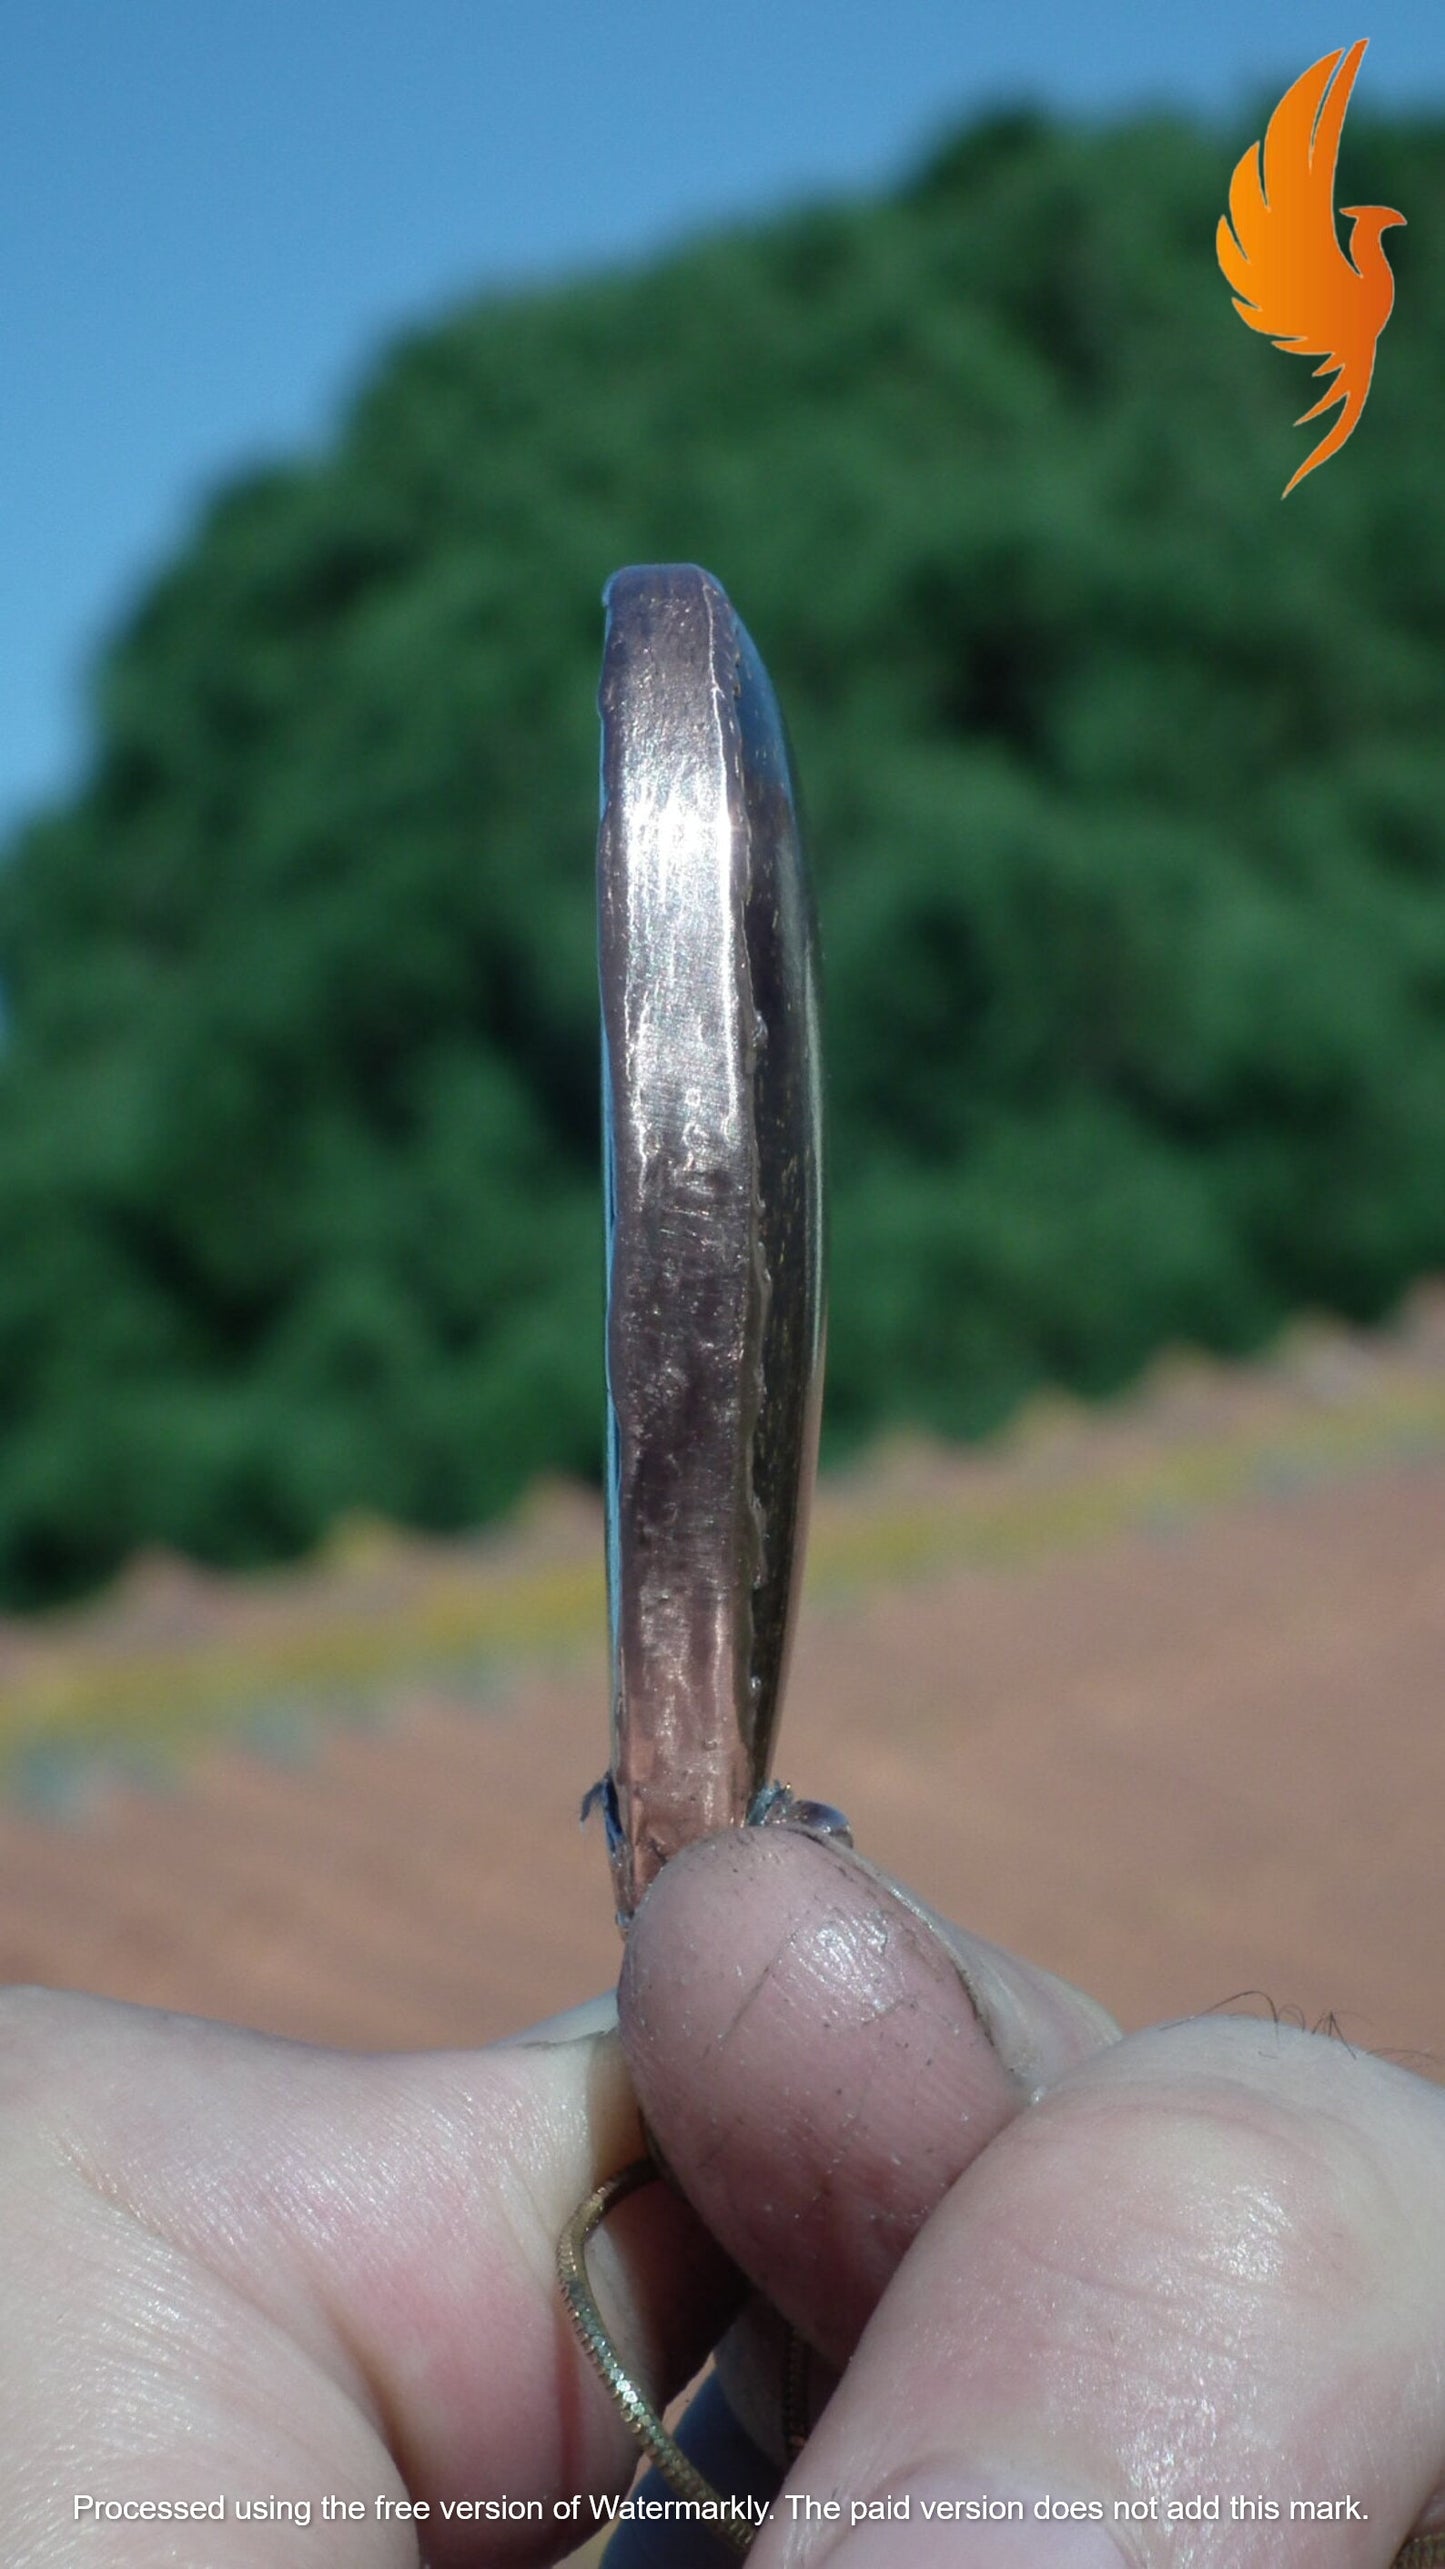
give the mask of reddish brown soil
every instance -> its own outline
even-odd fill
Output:
[[[1200,1500],[1014,1545],[1001,1564],[919,1551],[912,1575],[829,1576],[805,1614],[784,1734],[784,1772],[850,1809],[861,1845],[964,1920],[1096,1990],[1131,2024],[1230,2002],[1245,1993],[1431,2067],[1445,2062],[1445,1896],[1438,1853],[1445,1800],[1445,1450],[1428,1436],[1349,1444],[1275,1493],[1224,1474]],[[0,1976],[88,1988],[337,2043],[382,2047],[476,2042],[562,2006],[611,1979],[617,1955],[600,1837],[577,1827],[578,1796],[604,1763],[605,1674],[596,1648],[562,1674],[523,1674],[485,1707],[437,1688],[397,1686],[371,1727],[330,1727],[293,1763],[212,1745],[182,1764],[170,1789],[114,1788],[64,1821],[0,1809]],[[1178,1379],[1127,1411],[1071,1428],[1067,1485],[1199,1452],[1260,1409],[1317,1417],[1318,1383],[1250,1374]],[[1023,1446],[971,1462],[915,1458],[910,1501],[966,1510],[977,1491],[1039,1493],[1038,1450]],[[837,1521],[897,1526],[898,1465],[827,1502]],[[1441,1382],[1438,1310],[1420,1381]],[[1349,1367],[1327,1396],[1349,1410]]]

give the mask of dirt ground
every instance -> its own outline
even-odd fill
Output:
[[[1005,1443],[969,1458],[904,1446],[824,1492],[778,1765],[791,1782],[848,1808],[861,1846],[974,1927],[1092,1988],[1130,2025],[1216,2006],[1276,2007],[1432,2071],[1445,2063],[1445,1898],[1438,1851],[1445,1798],[1445,1302],[1421,1300],[1400,1334],[1373,1342],[1307,1331],[1266,1368],[1165,1367],[1133,1402],[1094,1414],[1054,1405]],[[605,1763],[606,1668],[591,1602],[566,1660],[522,1652],[481,1686],[430,1644],[418,1670],[388,1660],[357,1717],[305,1720],[267,1740],[186,1713],[194,1651],[163,1707],[168,1765],[151,1782],[117,1781],[104,1745],[71,1747],[61,1807],[47,1812],[15,1784],[0,1809],[0,1976],[89,1989],[365,2048],[477,2042],[536,2018],[610,1982],[617,1960],[601,1837],[577,1824],[578,1798]],[[0,1628],[0,1736],[84,1659],[93,1696],[107,1645],[157,1609],[154,1575],[91,1615],[45,1629]],[[205,1583],[208,1654],[282,1592],[304,1622],[310,1590],[288,1582]],[[586,1580],[600,1535],[590,1506],[572,1500],[546,1531],[547,1559]],[[535,1571],[536,1530],[517,1538],[518,1577]]]

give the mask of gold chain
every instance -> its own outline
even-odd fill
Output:
[[[644,2156],[595,2189],[571,2216],[558,2241],[557,2268],[562,2294],[581,2345],[628,2426],[672,2488],[683,2498],[706,2509],[710,2531],[742,2557],[751,2549],[755,2529],[726,2515],[726,2502],[676,2443],[647,2397],[619,2359],[607,2331],[587,2277],[585,2253],[593,2234],[623,2200],[660,2177],[655,2162]],[[1397,2553],[1392,2569],[1445,2569],[1445,2530],[1415,2536]],[[788,2373],[789,2445],[794,2455],[802,2444],[799,2339],[790,2342]]]
[[[745,2556],[754,2538],[754,2529],[727,2514],[727,2503],[683,2452],[642,2390],[617,2356],[588,2283],[584,2253],[592,2236],[614,2208],[634,2192],[658,2179],[659,2171],[649,2157],[631,2163],[587,2197],[567,2223],[558,2241],[557,2268],[562,2294],[582,2347],[635,2437],[677,2494],[707,2510],[708,2529],[737,2553]]]

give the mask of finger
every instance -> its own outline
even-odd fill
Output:
[[[643,2115],[668,2165],[715,2237],[822,2354],[843,2361],[911,2239],[941,2196],[1038,2086],[1115,2034],[1104,2011],[1044,1973],[939,1924],[909,1896],[847,1851],[782,1827],[731,1833],[685,1851],[662,1871],[631,1927],[619,1999],[623,2037]]]
[[[885,2295],[754,2556],[759,2569],[798,2569],[826,2558],[834,2569],[1038,2569],[1311,2569],[1326,2556],[1346,2569],[1382,2569],[1438,2499],[1445,2442],[1445,2098],[1421,2081],[1320,2038],[1240,2020],[1214,2019],[1135,2037],[1093,2057],[1004,2130],[940,2205]]]
[[[426,2553],[438,2561],[543,2558],[570,2547],[554,2502],[625,2485],[636,2459],[628,2434],[578,2350],[555,2288],[555,2237],[579,2199],[644,2146],[615,2034],[533,2038],[483,2054],[357,2058],[85,1999],[19,1992],[4,2003],[0,2137],[11,2355],[0,2385],[0,2454],[23,2454],[30,2502],[50,2499],[46,2451],[65,2490],[83,2453],[87,2488],[117,2497],[230,2490],[365,2500],[367,2528],[343,2521],[317,2559],[415,2559],[415,2524],[371,2511],[376,2495],[429,2502]],[[687,2380],[736,2299],[734,2278],[687,2208],[659,2185],[629,2204],[595,2246],[594,2271],[616,2337],[662,2399]],[[207,2559],[260,2558],[253,2525],[206,2526]],[[520,2508],[504,2523],[442,2517],[445,2500]]]

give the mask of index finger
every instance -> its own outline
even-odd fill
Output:
[[[415,2554],[415,2530],[397,2500],[428,2502],[427,2555],[442,2564],[556,2559],[579,2539],[555,2503],[624,2488],[636,2462],[631,2440],[576,2344],[555,2287],[554,2242],[576,2200],[644,2146],[614,2033],[547,2029],[487,2052],[363,2058],[69,1994],[20,1991],[0,2003],[0,2220],[14,2359],[0,2370],[0,2506],[10,2555],[53,2556],[56,2506],[84,2456],[88,2486],[120,2504],[268,2489],[365,2500],[366,2519],[310,2534],[317,2558],[392,2565]],[[725,2264],[685,2206],[656,2186],[620,2219],[597,2251],[621,2341],[663,2398],[680,2387],[730,2313],[736,2290]],[[290,2557],[294,2536],[230,2523],[208,2529],[213,2561]],[[106,2524],[107,2563],[154,2560],[155,2523]]]

